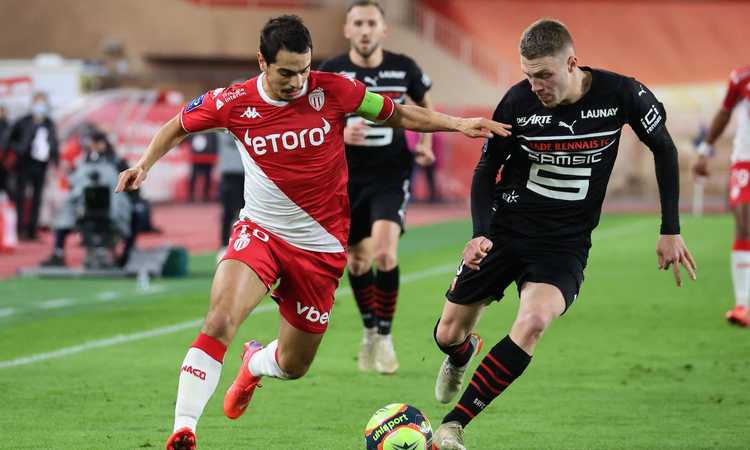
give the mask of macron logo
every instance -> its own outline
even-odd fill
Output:
[[[205,381],[206,377],[206,372],[199,369],[196,369],[191,366],[187,365],[183,365],[180,371],[188,373],[204,381]]]
[[[257,112],[255,107],[248,107],[241,115],[242,118],[256,119],[261,117],[260,113]]]
[[[322,313],[314,307],[303,305],[298,301],[296,304],[296,311],[298,315],[303,316],[307,320],[311,322],[317,323],[324,324],[328,323],[329,319],[329,312]]]

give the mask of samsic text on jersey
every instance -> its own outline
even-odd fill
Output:
[[[355,65],[346,53],[322,63],[320,70],[339,73],[358,80],[365,84],[368,90],[392,98],[397,104],[404,104],[407,94],[414,102],[421,102],[431,86],[431,81],[411,58],[405,55],[385,51],[382,63],[375,68],[365,68]],[[398,178],[409,177],[411,173],[413,157],[407,148],[403,130],[379,126],[367,121],[371,127],[366,138],[366,146],[345,146],[351,181],[365,182],[385,178]],[[363,119],[353,115],[348,117],[348,123]]]
[[[495,195],[494,203],[497,208],[493,220],[493,233],[501,232],[536,238],[590,242],[590,233],[598,223],[607,186],[616,157],[623,124],[629,124],[643,142],[647,144],[666,131],[666,116],[663,106],[648,89],[636,80],[615,73],[583,67],[592,74],[591,88],[578,102],[549,109],[544,107],[532,91],[528,81],[519,82],[508,91],[496,109],[493,120],[513,125],[513,137],[505,139],[494,137],[487,142],[484,152],[499,152],[496,156],[505,161]]]

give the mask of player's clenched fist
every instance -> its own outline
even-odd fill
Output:
[[[360,120],[358,121],[353,121],[353,124],[349,125],[344,128],[344,140],[345,144],[350,145],[358,145],[360,146],[365,144],[368,131],[370,127],[365,124],[364,120]]]
[[[481,262],[491,249],[493,245],[492,241],[483,236],[481,236],[468,241],[463,252],[464,265],[473,270],[480,270],[479,265]]]
[[[138,189],[147,176],[147,171],[140,167],[136,166],[123,171],[119,174],[118,183],[115,189],[115,192],[130,191]]]

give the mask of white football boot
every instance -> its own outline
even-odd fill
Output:
[[[364,328],[363,335],[360,344],[360,349],[358,355],[358,367],[361,372],[368,372],[374,370],[374,350],[377,334],[377,330],[376,326],[371,328]]]
[[[441,424],[433,435],[433,444],[436,446],[437,450],[467,450],[465,446],[463,437],[464,431],[460,423],[456,421],[452,421]]]
[[[376,371],[382,374],[392,374],[396,372],[399,367],[399,365],[393,345],[391,334],[385,335],[377,334],[376,336],[374,348],[374,366]]]
[[[446,356],[441,366],[436,380],[435,389],[435,396],[438,401],[442,403],[450,403],[461,390],[463,383],[463,378],[470,361],[465,365],[461,367],[457,367],[451,364],[449,357]],[[483,340],[478,334],[472,333],[470,339],[474,349],[472,354],[472,358],[480,352],[483,345]]]

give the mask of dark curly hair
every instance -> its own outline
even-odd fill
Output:
[[[260,51],[267,63],[270,64],[274,63],[279,50],[284,49],[290,52],[299,53],[305,53],[312,50],[312,41],[310,33],[300,17],[293,15],[284,15],[270,19],[261,31],[260,42]]]

